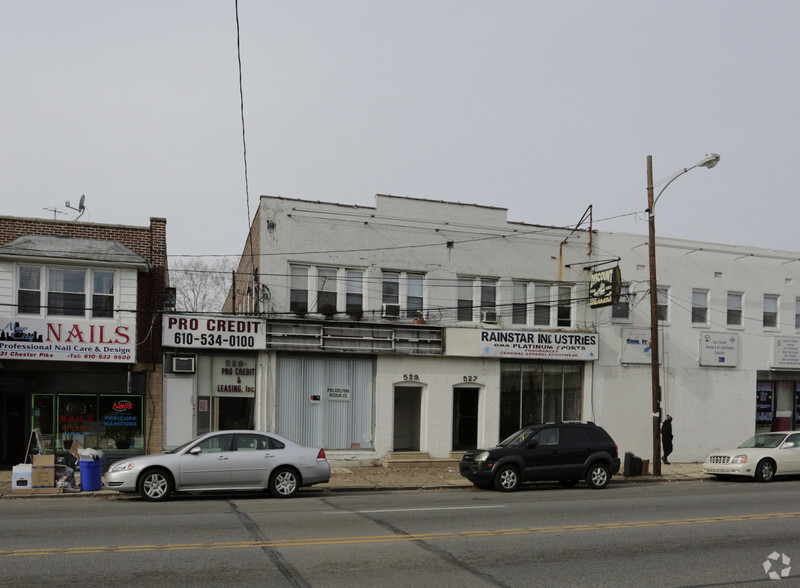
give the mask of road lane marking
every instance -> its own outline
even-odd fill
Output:
[[[543,527],[453,532],[400,535],[380,535],[360,537],[310,538],[298,539],[281,539],[261,541],[221,542],[150,545],[102,546],[68,548],[63,546],[24,549],[0,550],[0,557],[49,556],[82,555],[104,553],[124,553],[162,551],[295,547],[419,541],[466,538],[495,537],[528,534],[561,533],[629,529],[689,524],[730,523],[734,522],[800,518],[800,512],[778,513],[651,521],[638,521],[626,523],[605,523]]]
[[[444,507],[412,508],[388,509],[354,510],[349,510],[321,513],[328,515],[355,514],[391,513],[394,512],[436,511],[459,510],[484,509],[505,508],[505,505],[487,505],[483,506]]]

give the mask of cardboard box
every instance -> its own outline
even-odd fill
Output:
[[[44,455],[33,455],[32,474],[32,482],[33,488],[50,488],[54,487],[55,479],[55,458],[54,454],[48,454]]]
[[[21,489],[28,489],[32,488],[32,464],[19,464],[12,467],[12,491],[17,491]]]

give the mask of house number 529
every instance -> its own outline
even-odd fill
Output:
[[[419,381],[419,375],[417,374],[404,374],[402,378],[406,381]]]

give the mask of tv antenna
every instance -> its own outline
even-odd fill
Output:
[[[77,211],[79,214],[71,220],[77,220],[84,214],[85,210],[85,195],[82,195],[77,208],[72,206],[69,200],[65,202],[65,206],[70,209]]]

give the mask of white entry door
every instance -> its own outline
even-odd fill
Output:
[[[190,377],[166,377],[165,381],[164,402],[164,444],[166,449],[172,449],[190,440],[194,437],[193,425],[194,421],[194,379]]]

